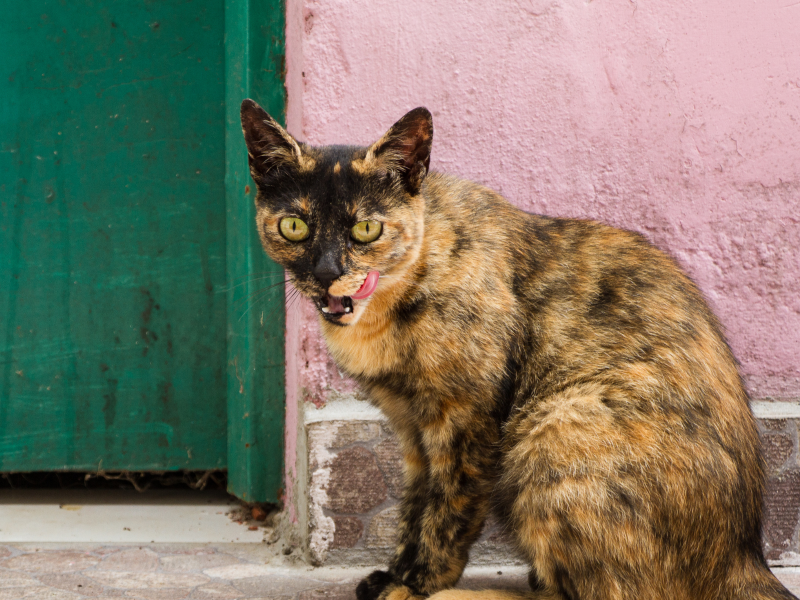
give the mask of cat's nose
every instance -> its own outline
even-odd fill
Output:
[[[332,282],[342,275],[343,270],[334,257],[332,253],[324,253],[312,271],[313,275],[317,278],[326,290],[332,283]]]

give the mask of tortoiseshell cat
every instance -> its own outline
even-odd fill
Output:
[[[257,194],[257,227],[266,252],[290,272],[296,288],[317,306],[324,336],[336,363],[366,390],[397,432],[404,455],[406,483],[395,555],[387,571],[375,571],[356,587],[358,600],[404,600],[434,595],[437,600],[506,598],[512,593],[445,591],[457,583],[490,509],[495,510],[530,564],[531,597],[545,599],[756,599],[794,598],[768,570],[761,548],[763,469],[756,427],[736,365],[718,324],[696,287],[669,258],[639,235],[590,221],[551,218],[525,213],[483,186],[428,171],[433,131],[431,114],[422,107],[409,112],[370,148],[335,146],[316,148],[297,142],[252,100],[242,103],[242,122]]]

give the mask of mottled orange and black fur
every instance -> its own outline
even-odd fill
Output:
[[[495,510],[530,564],[531,597],[561,599],[761,599],[794,598],[768,570],[761,549],[763,469],[755,423],[734,359],[715,319],[696,287],[667,256],[639,235],[594,222],[529,215],[480,185],[428,171],[433,130],[430,112],[421,108],[408,113],[371,147],[311,147],[297,142],[252,101],[243,102],[242,117],[253,179],[258,187],[257,224],[266,252],[290,271],[295,287],[321,309],[339,298],[347,313],[319,313],[324,336],[339,367],[358,381],[397,431],[404,454],[406,480],[396,553],[387,571],[374,572],[357,587],[358,600],[399,600],[436,594],[438,600],[503,597],[499,592],[446,591],[458,581],[488,513]],[[281,218],[296,217],[308,225],[308,238],[291,243],[278,231]],[[364,219],[382,223],[382,233],[373,243],[354,242],[350,229]],[[380,271],[378,290],[366,300],[351,300],[370,271]]]

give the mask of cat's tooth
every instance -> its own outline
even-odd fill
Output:
[[[345,307],[345,313],[347,313],[351,312],[352,309],[349,307]]]
[[[327,313],[331,312],[330,311],[328,307],[323,307],[325,306],[321,307],[322,312]]]

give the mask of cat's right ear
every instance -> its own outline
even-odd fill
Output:
[[[425,107],[419,107],[409,112],[396,122],[382,138],[368,149],[365,162],[380,171],[395,173],[400,176],[408,192],[413,195],[417,194],[429,169],[433,130],[432,115]]]
[[[298,142],[287,132],[265,111],[254,100],[246,99],[241,104],[241,122],[247,148],[251,175],[256,182],[268,184],[288,170],[301,170],[313,165],[313,160],[304,155]]]

